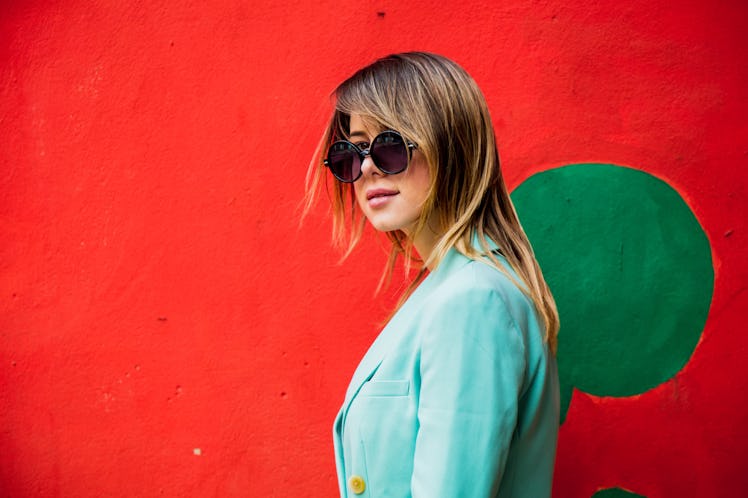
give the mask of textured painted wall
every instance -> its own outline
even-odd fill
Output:
[[[746,262],[748,66],[745,44],[748,10],[741,1],[684,1],[675,6],[653,2],[483,1],[445,2],[129,2],[16,1],[2,7],[0,29],[0,496],[333,496],[336,490],[329,428],[351,374],[396,296],[398,283],[379,297],[373,294],[385,257],[372,233],[343,266],[328,245],[329,228],[322,205],[299,230],[297,222],[304,172],[329,109],[327,93],[356,67],[388,52],[418,49],[439,52],[456,59],[475,76],[487,96],[496,125],[507,181],[559,301],[563,320],[559,353],[564,401],[554,496],[739,496],[748,483],[743,463],[748,459],[748,343],[743,316],[748,303]]]

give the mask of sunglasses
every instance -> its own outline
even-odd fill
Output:
[[[327,157],[323,162],[337,179],[345,183],[352,183],[362,176],[361,168],[366,156],[370,157],[377,168],[384,173],[390,175],[401,173],[407,168],[413,149],[417,148],[416,143],[406,142],[398,132],[389,130],[381,133],[374,138],[370,146],[363,150],[351,142],[344,140],[334,142],[329,148]]]

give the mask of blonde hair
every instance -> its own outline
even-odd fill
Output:
[[[307,172],[305,215],[312,206],[322,186],[326,186],[332,204],[333,243],[345,249],[345,259],[360,239],[366,221],[355,199],[352,184],[340,182],[325,170],[323,156],[332,142],[348,136],[350,116],[355,113],[377,128],[395,130],[416,144],[425,158],[431,173],[430,189],[414,234],[426,229],[427,220],[436,220],[443,234],[401,300],[400,305],[424,277],[427,266],[435,269],[451,247],[472,259],[483,260],[505,274],[531,298],[545,325],[546,337],[552,351],[556,350],[559,321],[555,301],[545,281],[530,244],[521,226],[502,177],[495,136],[486,101],[475,81],[456,63],[442,56],[419,52],[388,55],[361,69],[338,86],[334,93],[335,109]],[[398,256],[403,254],[407,270],[413,257],[411,240],[401,231],[386,232],[392,246],[383,278],[391,275]],[[506,270],[491,251],[489,240],[495,243],[523,284],[521,284]],[[482,251],[473,248],[472,239],[477,236]]]

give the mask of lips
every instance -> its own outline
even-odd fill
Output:
[[[393,190],[377,188],[378,189],[373,189],[367,190],[366,195],[367,200],[371,200],[375,198],[388,197],[392,196],[397,194],[398,192]]]
[[[366,190],[367,203],[370,209],[377,209],[385,207],[390,201],[390,200],[400,193],[394,190],[378,188]]]

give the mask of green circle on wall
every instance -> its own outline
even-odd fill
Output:
[[[610,488],[599,491],[592,495],[592,498],[647,498],[641,495],[624,490],[620,488]]]
[[[561,324],[559,335],[558,361],[562,395],[562,417],[566,414],[573,387],[594,395],[622,397],[641,393],[673,377],[688,361],[701,335],[709,310],[713,286],[713,271],[709,241],[694,215],[678,193],[665,182],[639,170],[606,164],[575,164],[541,172],[527,179],[512,194],[512,199],[557,303]]]

